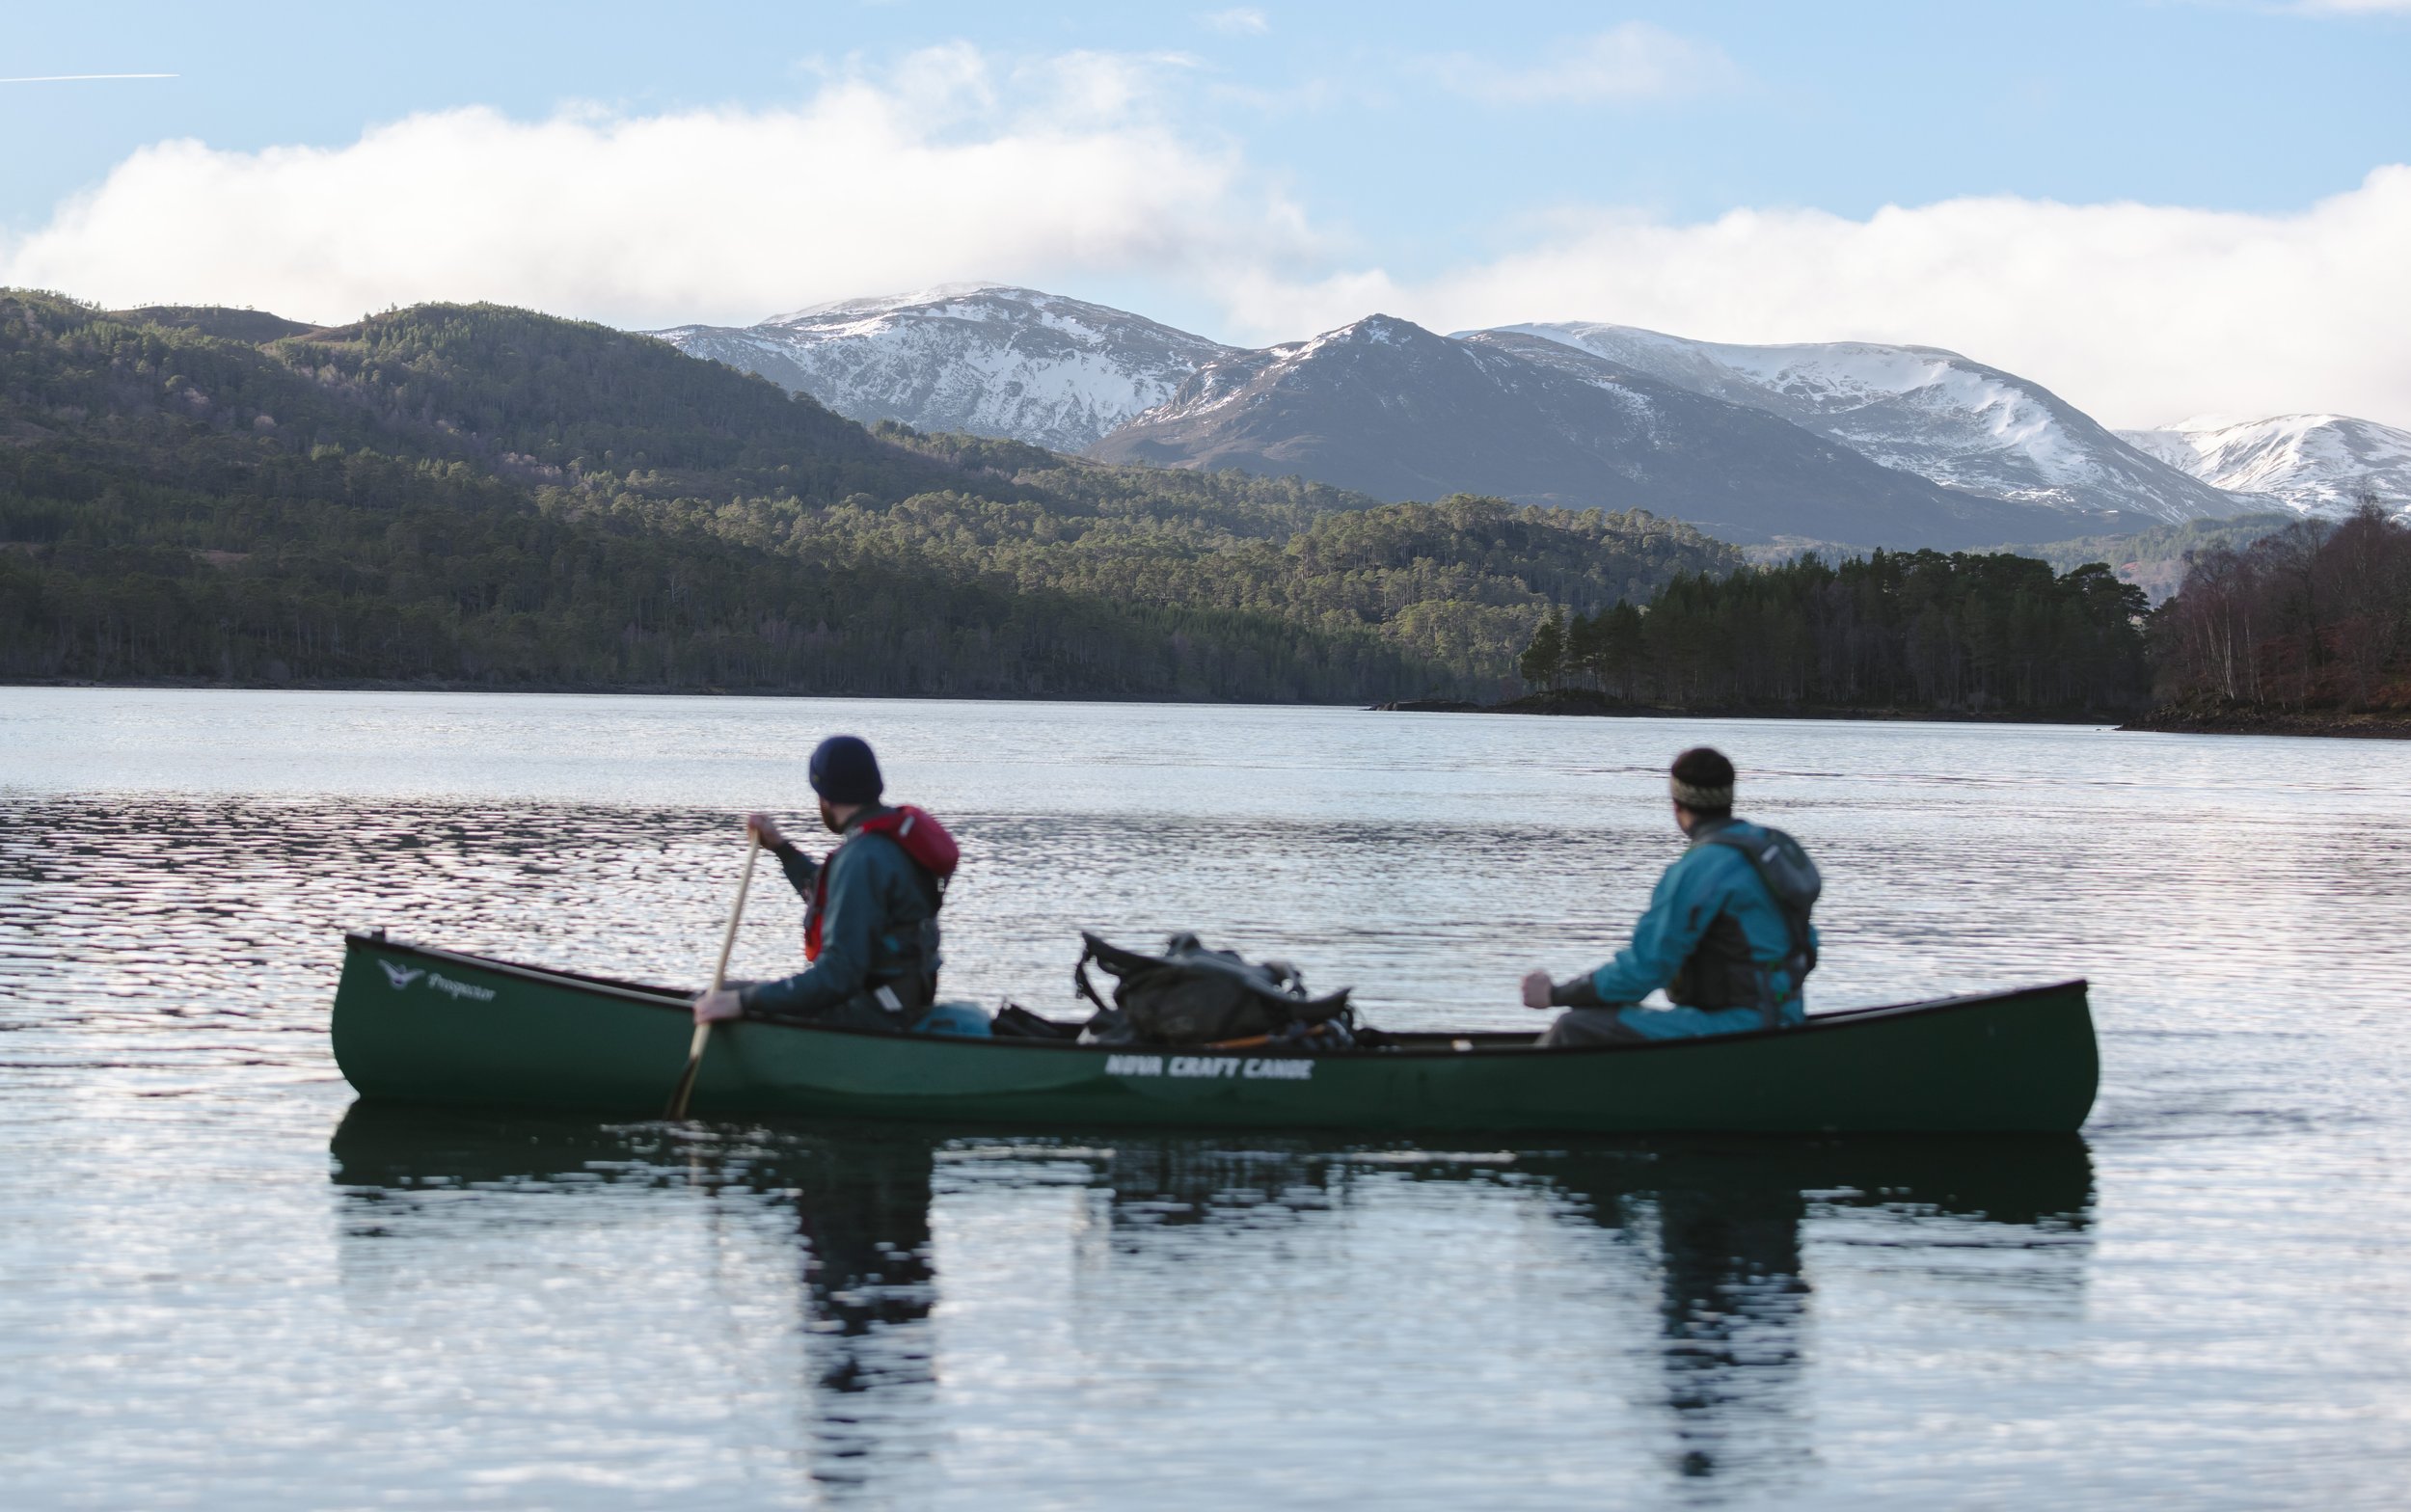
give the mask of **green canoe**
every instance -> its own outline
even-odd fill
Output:
[[[1316,1055],[1093,1046],[1032,1040],[911,1037],[749,1021],[715,1030],[691,1097],[696,1116],[787,1114],[1003,1121],[1033,1126],[1134,1125],[1628,1133],[1680,1131],[2069,1132],[2081,1126],[2096,1093],[2099,1055],[2082,981],[2013,991],[1820,1014],[1799,1028],[1644,1045],[1538,1050],[1531,1033],[1385,1034],[1381,1046]],[[337,1063],[364,1097],[397,1101],[563,1108],[640,1118],[658,1115],[685,1062],[691,1030],[686,992],[510,962],[351,933],[332,1021]]]

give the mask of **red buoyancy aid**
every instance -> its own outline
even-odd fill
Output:
[[[942,891],[960,864],[960,846],[935,818],[915,805],[903,805],[864,820],[847,839],[830,851],[816,874],[813,896],[807,908],[805,931],[806,961],[816,961],[823,950],[822,923],[829,872],[839,850],[859,834],[882,834],[895,841],[910,860],[934,877]]]

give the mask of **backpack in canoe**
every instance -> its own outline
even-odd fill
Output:
[[[1204,1046],[1314,1030],[1343,1043],[1353,1019],[1347,987],[1319,997],[1309,994],[1297,968],[1281,962],[1251,963],[1235,953],[1206,948],[1193,933],[1174,934],[1160,955],[1149,956],[1124,949],[1083,932],[1084,950],[1074,969],[1075,986],[1099,1012],[1091,1028],[1097,1041]],[[1100,996],[1086,969],[1092,960],[1116,979],[1111,1005]]]

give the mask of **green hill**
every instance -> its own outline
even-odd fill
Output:
[[[109,313],[51,296],[0,291],[0,677],[279,683],[401,682],[496,687],[703,688],[800,692],[1351,701],[1495,690],[1551,603],[1592,608],[1738,561],[1729,548],[1645,514],[1577,516],[1469,499],[1393,506],[1302,482],[1089,464],[1016,444],[861,427],[759,379],[608,328],[495,307],[423,306],[335,329],[306,329],[260,312],[181,309]]]

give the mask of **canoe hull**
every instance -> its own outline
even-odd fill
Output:
[[[1804,1028],[1651,1045],[1538,1052],[1494,1036],[1471,1037],[1475,1049],[1413,1048],[1298,1057],[879,1035],[745,1021],[716,1029],[692,1095],[695,1116],[787,1114],[1002,1122],[1054,1128],[1089,1125],[1563,1132],[2070,1132],[2083,1123],[2097,1089],[2098,1057],[2084,983],[2079,982],[1995,995],[1820,1016]],[[679,994],[353,934],[334,1012],[338,1065],[363,1096],[398,1101],[560,1108],[640,1118],[657,1116],[685,1060],[691,1026]]]

